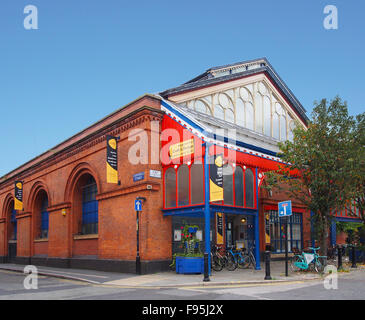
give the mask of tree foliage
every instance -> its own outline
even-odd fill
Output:
[[[320,241],[322,252],[326,254],[327,246],[328,229],[331,223],[336,210],[342,210],[348,201],[354,197],[355,192],[352,186],[353,172],[355,164],[358,159],[353,147],[357,121],[348,114],[347,104],[337,97],[329,102],[325,99],[315,104],[312,114],[312,119],[306,128],[298,124],[295,129],[293,141],[287,141],[279,144],[280,151],[279,155],[285,164],[279,166],[277,171],[267,173],[267,188],[277,187],[285,191],[290,198],[294,198],[302,202],[313,214],[312,221]],[[284,190],[283,185],[288,187]]]

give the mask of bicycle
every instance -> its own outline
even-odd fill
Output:
[[[249,259],[249,265],[251,265],[254,269],[256,266],[256,261],[255,256],[253,252],[253,250],[251,247],[246,254],[245,252],[244,255],[245,259]],[[244,253],[245,251],[247,249],[244,249]]]
[[[226,256],[222,256],[219,251],[220,248],[216,245],[214,246],[213,247],[211,253],[211,265],[213,270],[216,271],[221,271],[225,266],[227,262],[227,258]]]
[[[226,266],[229,271],[233,271],[238,267],[243,268],[247,268],[250,264],[250,259],[249,255],[244,255],[242,251],[240,250],[234,250],[231,248],[227,248],[227,262]]]
[[[311,267],[313,267],[316,272],[323,272],[325,267],[327,264],[327,256],[318,256],[317,251],[321,248],[317,248],[309,247],[308,249],[314,251],[311,253],[307,253],[303,251],[302,253],[293,257],[292,260],[291,266],[293,271],[306,270],[307,270]]]

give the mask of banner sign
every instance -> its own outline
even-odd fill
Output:
[[[271,214],[267,213],[265,215],[265,243],[267,244],[271,244],[270,231],[270,215]]]
[[[112,136],[107,135],[107,157],[106,161],[107,173],[107,183],[113,183],[117,184],[118,182],[118,173],[117,146],[117,138]]]
[[[219,212],[217,212],[216,215],[216,244],[223,244],[223,214]]]
[[[210,168],[210,201],[222,201],[224,196],[223,191],[223,154],[218,154],[220,155],[214,155],[214,163],[209,164]]]
[[[14,206],[14,210],[17,210],[22,211],[23,209],[23,182],[21,181],[15,181],[15,197]]]
[[[189,155],[193,154],[195,149],[194,148],[194,140],[192,137],[192,139],[184,141],[183,142],[171,145],[169,149],[169,155],[172,160],[178,158]]]

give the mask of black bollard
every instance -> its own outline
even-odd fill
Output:
[[[356,261],[356,248],[353,244],[352,249],[352,264],[351,268],[357,268]]]
[[[342,267],[342,247],[340,246],[338,246],[338,269],[341,269]]]
[[[208,257],[208,253],[205,252],[204,255],[204,277],[203,281],[206,282],[210,281],[209,274]]]
[[[265,276],[264,280],[272,280],[272,278],[270,274],[270,251],[265,251]]]

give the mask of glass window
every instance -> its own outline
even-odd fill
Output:
[[[245,108],[244,103],[241,99],[237,99],[236,102],[236,124],[240,126],[245,127]]]
[[[224,120],[224,111],[223,107],[219,105],[215,105],[214,110],[214,116],[219,119]]]
[[[185,164],[184,164],[179,167],[177,175],[178,183],[178,206],[182,206],[189,205],[189,167]]]
[[[202,164],[200,163],[194,163],[191,167],[190,172],[191,170],[191,204],[199,204],[204,203],[204,168]]]
[[[254,176],[252,170],[248,168],[245,172],[245,193],[246,207],[254,207]]]
[[[234,123],[234,114],[232,110],[230,109],[226,109],[225,116],[225,120],[229,122]]]
[[[166,170],[165,175],[165,207],[167,208],[176,207],[176,174],[174,168],[171,167]]]
[[[41,207],[41,232],[40,237],[42,238],[46,238],[48,237],[49,221],[49,214],[47,210],[48,208],[48,199],[46,195],[42,202]]]
[[[90,176],[90,177],[86,184],[82,189],[82,234],[98,234],[98,201],[96,200],[97,190],[97,186],[94,178]]]
[[[287,132],[286,119],[285,114],[280,116],[280,140],[283,141],[287,140]]]
[[[254,126],[254,112],[252,103],[248,102],[246,104],[245,102],[246,120],[246,128],[253,130]]]
[[[232,168],[228,163],[223,169],[223,178],[224,198],[224,204],[227,205],[233,205],[233,172]]]
[[[279,115],[275,112],[274,111],[272,120],[273,122],[273,137],[278,140],[279,140],[280,136],[280,130]]]
[[[271,106],[269,97],[265,96],[264,99],[264,134],[268,136],[271,136]]]
[[[238,166],[235,170],[235,205],[243,207],[244,205],[243,183],[243,172],[242,168]]]
[[[262,97],[258,92],[256,95],[255,105],[256,103],[255,114],[255,123],[256,125],[255,130],[258,132],[262,133],[263,129],[262,121],[263,119],[263,112],[262,107],[263,109],[262,102]]]
[[[16,214],[16,210],[12,209],[10,215],[11,230],[10,231],[10,240],[17,240],[17,223]]]
[[[207,108],[205,104],[205,103],[200,100],[197,100],[195,103],[195,110],[202,113],[207,113]]]

